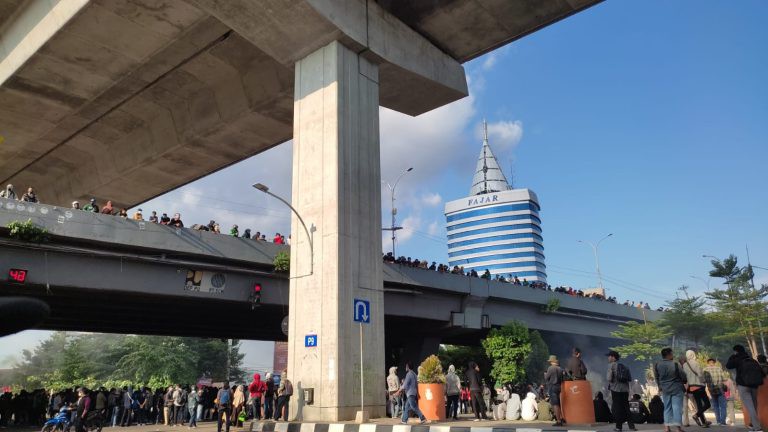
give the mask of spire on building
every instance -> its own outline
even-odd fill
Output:
[[[483,142],[472,184],[470,195],[477,195],[503,191],[510,190],[511,188],[504,174],[491,150],[488,141],[487,123],[484,118],[483,123]]]

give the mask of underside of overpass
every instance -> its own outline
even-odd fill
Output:
[[[380,66],[380,105],[414,116],[467,95],[460,64],[593,5],[600,0],[452,0],[430,1],[356,0],[333,2],[313,0],[214,1],[210,0],[164,1],[151,5],[139,0],[72,0],[64,2],[33,0],[4,0],[0,2],[0,133],[5,141],[0,147],[0,184],[13,183],[20,190],[34,185],[45,202],[62,205],[77,199],[113,200],[115,206],[130,207],[291,139],[293,129],[294,65],[299,58],[336,39]],[[415,58],[430,60],[431,64],[415,66],[405,53],[387,51],[394,30],[429,42],[425,46],[414,46]],[[46,15],[45,4],[67,9]],[[35,29],[42,22],[49,34]],[[354,16],[355,21],[344,21],[344,15]]]

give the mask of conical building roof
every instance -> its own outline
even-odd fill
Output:
[[[482,148],[477,163],[476,171],[474,175],[470,195],[477,195],[503,191],[512,189],[492,152],[488,142],[487,124],[484,120],[483,124],[484,128],[484,136]]]

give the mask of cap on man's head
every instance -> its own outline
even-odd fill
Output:
[[[558,360],[556,356],[554,355],[550,355],[548,359],[548,363],[558,363]]]
[[[610,350],[606,355],[606,356],[611,357],[613,357],[618,360],[621,357],[619,353],[613,350]]]
[[[90,200],[91,202],[95,202],[97,200],[95,198],[91,198]]]

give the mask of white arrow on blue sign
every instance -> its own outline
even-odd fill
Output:
[[[353,314],[354,322],[366,323],[370,323],[370,302],[367,300],[355,299],[353,304],[354,310]]]
[[[305,347],[317,347],[318,343],[318,336],[314,334],[309,334],[311,335],[305,335]]]

